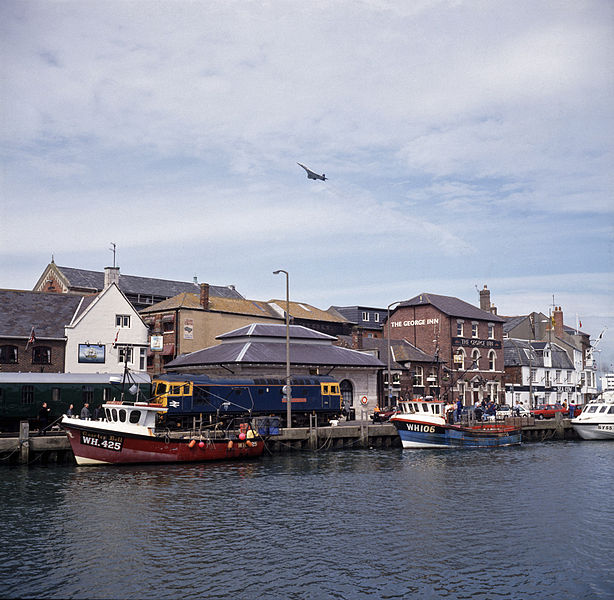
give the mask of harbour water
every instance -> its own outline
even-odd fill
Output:
[[[133,467],[8,467],[0,469],[2,544],[0,548],[0,588],[5,598],[157,598],[317,599],[408,598],[579,599],[614,598],[613,532],[614,444],[606,442],[546,442],[511,448],[464,451],[380,449],[277,455],[252,462]]]

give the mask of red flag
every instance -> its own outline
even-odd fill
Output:
[[[26,351],[30,344],[34,344],[36,341],[35,332],[34,327],[32,327],[29,339],[26,345]]]

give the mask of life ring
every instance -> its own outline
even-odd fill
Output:
[[[366,396],[362,396],[360,400],[360,403],[364,406],[368,404],[368,398]]]

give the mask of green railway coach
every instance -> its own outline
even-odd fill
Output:
[[[37,425],[39,411],[44,401],[51,410],[51,422],[65,414],[71,404],[74,404],[74,412],[78,415],[85,402],[89,403],[91,411],[105,402],[121,399],[124,393],[124,400],[133,401],[144,401],[151,397],[151,379],[146,373],[131,373],[129,380],[124,383],[123,374],[99,373],[90,374],[66,373],[43,373],[19,372],[17,373],[0,373],[0,431],[18,431],[20,421],[28,420],[33,426]]]

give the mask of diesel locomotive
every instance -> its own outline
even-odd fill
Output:
[[[195,421],[212,422],[248,414],[254,417],[278,417],[280,426],[285,426],[287,411],[287,400],[285,392],[285,379],[270,377],[244,378],[181,374],[159,375],[153,382],[154,401],[168,407],[165,419],[168,426],[183,428],[192,427]],[[291,405],[292,425],[299,427],[309,425],[309,415],[317,415],[320,422],[337,418],[342,414],[342,398],[338,382],[334,378],[326,376],[292,376],[291,381]]]

